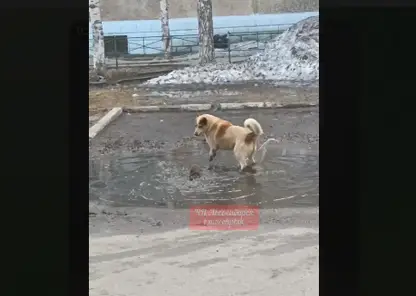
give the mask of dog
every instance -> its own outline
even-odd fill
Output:
[[[198,116],[197,114],[194,135],[197,136],[204,135],[210,149],[209,154],[209,160],[210,162],[215,158],[217,150],[233,150],[235,156],[240,166],[241,172],[255,164],[254,154],[256,150],[258,137],[263,134],[263,130],[258,121],[252,118],[249,118],[244,121],[243,127],[241,126],[234,125],[230,122],[209,114],[203,114]]]

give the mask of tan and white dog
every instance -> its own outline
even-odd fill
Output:
[[[249,118],[244,121],[244,127],[235,125],[225,120],[209,114],[197,115],[194,135],[197,136],[204,135],[210,149],[209,154],[209,161],[212,161],[216,155],[217,150],[233,150],[236,158],[240,165],[240,169],[243,170],[255,164],[254,155],[256,150],[258,137],[263,134],[263,130],[258,121],[252,118]]]

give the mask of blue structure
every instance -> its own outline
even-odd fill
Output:
[[[261,14],[242,16],[219,16],[213,18],[214,28],[214,34],[226,34],[227,32],[236,33],[257,32],[287,29],[290,25],[312,16],[318,16],[320,12],[305,12],[303,13],[265,14]],[[162,33],[160,20],[144,20],[140,21],[111,21],[103,22],[104,36],[119,35],[127,35],[128,39],[128,49],[130,54],[159,54],[162,47],[161,37]],[[172,46],[185,45],[187,41],[190,44],[195,44],[196,40],[195,36],[198,32],[198,25],[197,18],[178,18],[169,20],[170,32],[172,36]],[[183,36],[188,34],[190,38],[175,38],[175,36]],[[92,34],[90,31],[90,50],[92,47]]]

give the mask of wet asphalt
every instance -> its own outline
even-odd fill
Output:
[[[269,141],[256,155],[256,173],[240,173],[232,151],[220,151],[211,166],[208,160],[208,147],[202,138],[193,137],[195,113],[157,113],[125,114],[113,123],[90,143],[90,201],[103,202],[116,207],[141,207],[186,208],[195,203],[251,204],[266,208],[306,206],[317,206],[319,201],[318,150],[318,110],[314,108],[300,109],[215,112],[214,114],[241,125],[246,118],[251,117],[256,118],[262,124],[265,134],[259,143],[263,143],[268,139],[275,139],[280,142]],[[201,178],[189,181],[189,170],[193,164],[201,168]]]
[[[279,295],[291,296],[318,295],[319,221],[319,184],[318,165],[319,155],[318,108],[220,112],[213,113],[236,124],[242,124],[247,117],[254,117],[262,124],[265,134],[260,143],[270,138],[278,139],[279,143],[271,141],[255,157],[261,161],[256,167],[257,173],[241,173],[231,151],[222,151],[218,153],[211,170],[208,164],[208,148],[202,139],[193,137],[195,113],[158,113],[124,114],[90,142],[90,204],[89,283],[91,296],[100,295],[167,295],[171,296],[188,295],[209,296],[252,295]],[[189,229],[189,205],[202,204],[250,204],[260,206],[259,228],[254,231],[195,231]],[[188,180],[191,165],[198,165],[201,169],[201,177],[192,181]]]

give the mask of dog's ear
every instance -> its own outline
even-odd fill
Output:
[[[206,117],[202,117],[202,119],[201,117],[198,124],[203,126],[207,125],[207,118]]]
[[[201,114],[198,112],[197,111],[196,117],[199,117]]]

